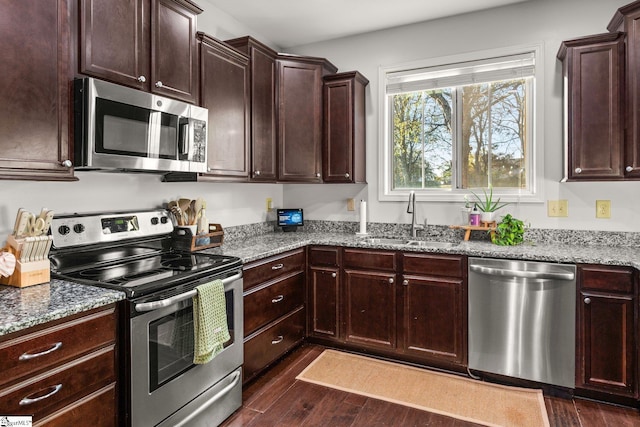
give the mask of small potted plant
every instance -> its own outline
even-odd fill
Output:
[[[503,217],[501,221],[497,226],[494,233],[491,234],[491,241],[495,244],[504,246],[513,245],[517,245],[523,242],[524,240],[523,236],[526,228],[524,223],[522,220],[512,217],[509,213]]]
[[[483,191],[484,197],[482,198],[472,191],[472,193],[476,200],[475,204],[481,212],[481,222],[491,222],[495,220],[494,216],[494,212],[503,207],[509,204],[505,202],[501,203],[499,198],[494,201],[493,198],[493,190],[490,185],[488,194],[484,188]]]

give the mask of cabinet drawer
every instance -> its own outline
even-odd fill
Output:
[[[305,256],[303,248],[297,250],[288,252],[287,253],[272,257],[249,264],[244,267],[244,271],[243,288],[246,290],[284,274],[296,271],[303,271],[305,263]]]
[[[351,249],[344,249],[343,256],[343,264],[345,268],[353,268],[371,270],[395,271],[397,264],[395,252],[371,250]]]
[[[424,275],[454,277],[464,277],[466,269],[463,257],[457,256],[438,255],[432,254],[423,254],[403,253],[403,272]]]
[[[296,308],[304,304],[304,273],[294,273],[294,274],[268,286],[256,289],[244,295],[244,335],[245,337],[261,327],[273,321]]]
[[[21,377],[39,372],[56,364],[60,364],[95,349],[115,342],[116,328],[116,320],[115,309],[103,311],[49,328],[0,343],[0,370],[3,374],[0,379],[0,385],[5,384]]]
[[[339,248],[335,247],[327,246],[317,246],[315,247],[310,247],[309,252],[309,265],[320,266],[330,266],[335,267],[339,266]]]
[[[585,290],[588,289],[600,291],[605,291],[627,293],[634,293],[634,272],[632,268],[611,266],[593,265],[583,265],[578,268],[581,289]]]
[[[303,307],[300,308],[288,315],[286,317],[255,334],[245,341],[244,346],[244,381],[250,379],[286,352],[304,339],[305,331],[305,312]]]
[[[86,394],[115,381],[115,358],[114,347],[110,346],[85,356],[59,367],[0,391],[0,414],[33,415],[35,421],[75,401],[80,397]],[[25,403],[30,399],[31,403]]]
[[[118,423],[116,408],[116,393],[115,382],[107,386],[76,401],[44,419],[40,422],[34,424],[34,427],[44,426],[49,427],[87,426],[100,427],[116,427]]]

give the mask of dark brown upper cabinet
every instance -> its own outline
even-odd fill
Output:
[[[252,37],[246,36],[224,42],[239,50],[250,58],[250,96],[251,130],[250,134],[251,148],[251,167],[250,180],[256,182],[277,182],[277,149],[276,126],[276,52]]]
[[[198,93],[198,57],[196,37],[196,16],[203,11],[194,3],[188,0],[80,0],[79,73],[196,104]]]
[[[200,176],[199,180],[219,179],[227,181],[248,181],[250,169],[250,147],[249,143],[250,127],[250,101],[249,58],[245,55],[222,42],[199,31],[197,35],[200,46],[200,105],[208,110],[208,140],[207,155],[208,172]]]
[[[587,180],[620,180],[625,178],[624,154],[625,150],[624,129],[625,118],[624,73],[624,35],[620,33],[607,33],[563,42],[557,56],[563,63],[564,90],[565,104],[566,173],[568,181]]]
[[[324,119],[323,146],[323,180],[327,183],[366,183],[365,98],[366,87],[369,82],[363,75],[355,71],[325,76],[324,80],[323,97]]]
[[[624,166],[626,178],[640,178],[640,122],[638,118],[640,114],[640,1],[636,1],[618,9],[614,15],[607,28],[611,33],[623,32],[625,39],[625,61],[626,65],[625,84],[626,133],[625,140],[625,161]]]
[[[60,0],[56,2],[43,2],[39,0],[3,2],[0,33],[3,49],[2,57],[3,71],[0,77],[0,91],[2,95],[0,106],[0,150],[2,154],[0,161],[0,178],[26,180],[74,180],[69,144],[71,77],[71,0]]]
[[[322,93],[323,89],[323,76],[335,73],[338,69],[324,58],[303,57],[279,54],[276,60],[277,68],[276,80],[277,94],[277,116],[278,164],[278,180],[285,182],[322,182],[322,143],[323,121]]]

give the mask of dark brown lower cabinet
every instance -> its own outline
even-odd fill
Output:
[[[309,335],[319,337],[331,339],[339,339],[339,293],[340,289],[339,282],[339,277],[340,273],[338,268],[310,266],[308,270],[309,275],[308,280],[309,291],[311,295],[309,309]]]
[[[347,269],[344,272],[344,317],[346,326],[345,335],[346,342],[355,344],[392,349],[396,349],[396,296],[395,273],[388,272],[363,271]]]
[[[403,315],[401,333],[401,349],[406,354],[433,361],[457,364],[466,364],[467,350],[467,301],[466,282],[467,270],[466,257],[424,253],[402,253],[402,261]]]
[[[403,349],[406,353],[422,357],[446,359],[452,362],[459,363],[464,362],[465,350],[466,345],[464,340],[466,327],[464,320],[463,282],[459,279],[432,278],[409,275],[403,275],[403,282],[404,288]]]
[[[609,397],[619,397],[633,399],[638,398],[636,355],[635,307],[637,303],[635,271],[631,268],[588,265],[578,267],[579,292],[577,304],[578,321],[577,335],[576,394],[611,400]]]

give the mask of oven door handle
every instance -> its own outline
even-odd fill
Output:
[[[135,304],[135,310],[138,312],[146,312],[170,306],[177,303],[188,299],[194,297],[197,293],[197,289],[190,290],[190,291],[164,299],[156,301],[153,301]],[[242,278],[242,272],[241,272],[233,276],[223,279],[222,281],[225,286],[230,283]]]

